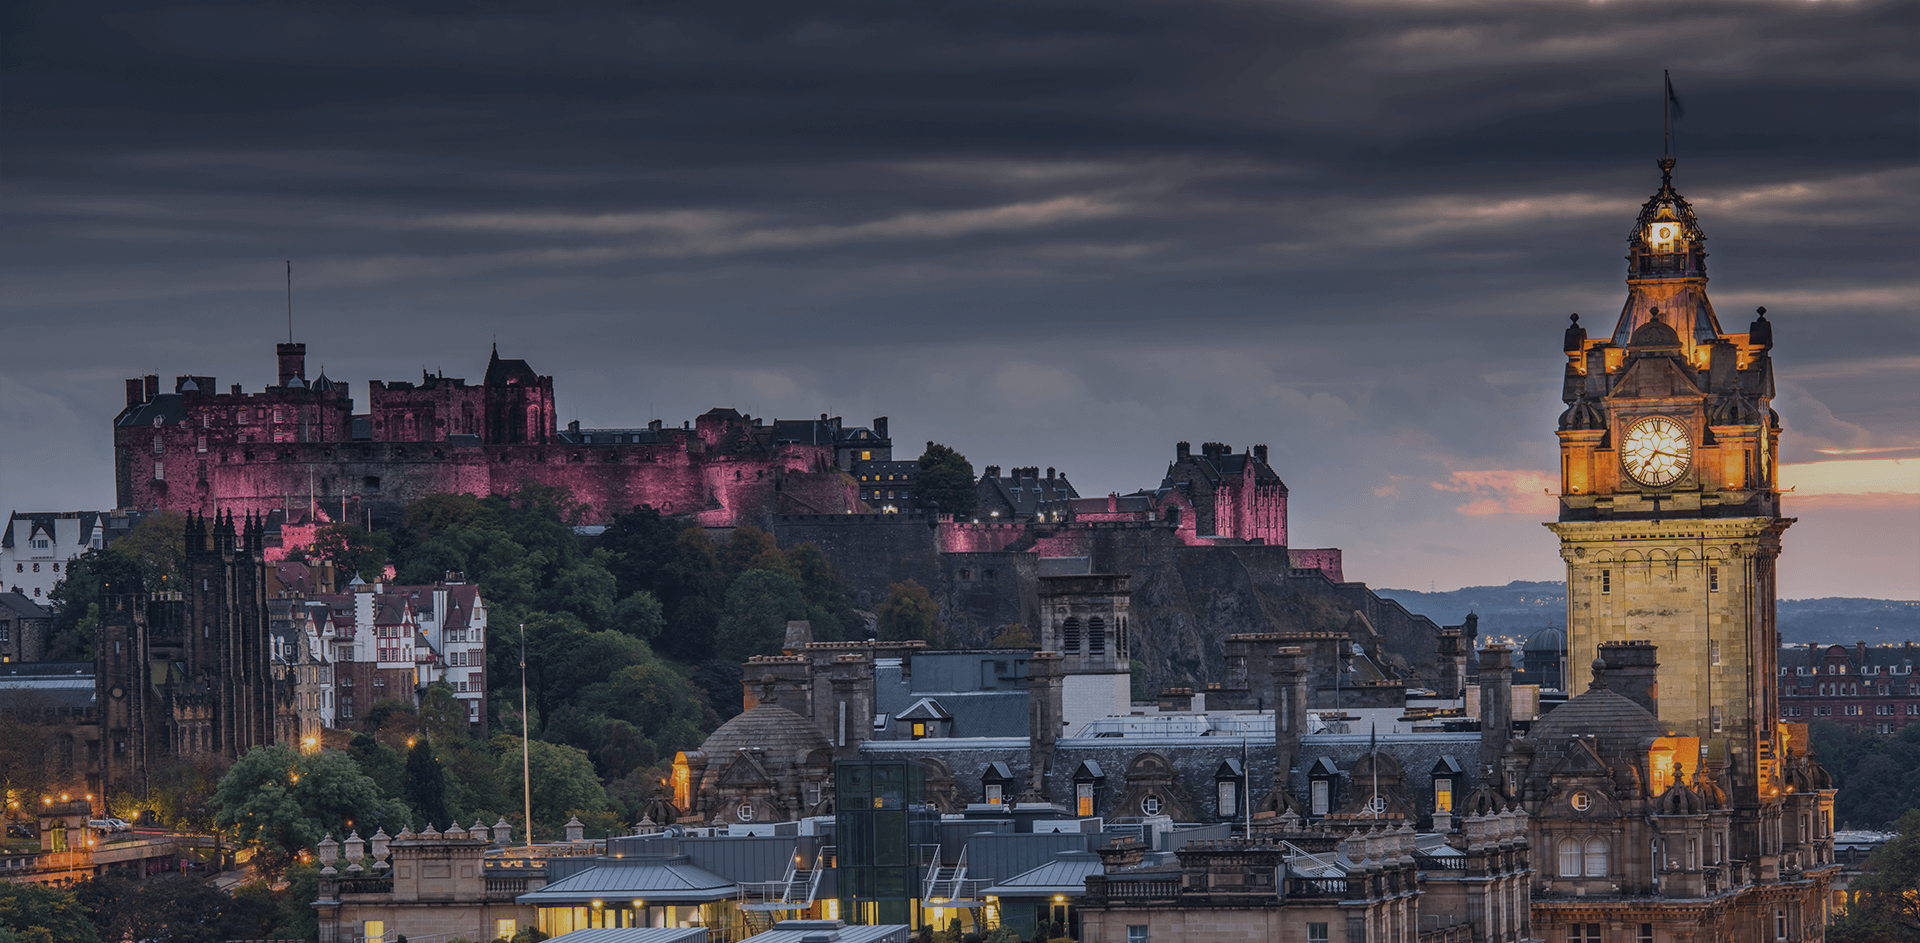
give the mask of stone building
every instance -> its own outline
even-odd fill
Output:
[[[276,742],[279,730],[299,727],[278,715],[296,713],[292,684],[274,676],[262,523],[221,514],[213,519],[190,516],[185,529],[185,558],[177,589],[143,595],[110,593],[101,598],[102,615],[96,646],[96,688],[103,746],[98,766],[101,790],[112,790],[142,779],[150,765],[171,758],[211,756],[232,760],[252,747]]]
[[[1779,719],[1784,722],[1805,724],[1820,721],[1889,735],[1920,719],[1920,678],[1914,678],[1916,657],[1911,640],[1899,645],[1811,645],[1780,648],[1778,658]]]
[[[51,640],[55,611],[16,591],[0,593],[0,663],[37,662],[46,659]]]
[[[402,934],[415,939],[469,938],[476,941],[510,937],[535,924],[536,909],[516,899],[545,885],[550,877],[544,857],[511,856],[504,853],[511,840],[511,828],[503,818],[490,827],[476,821],[470,830],[452,823],[443,833],[430,825],[418,835],[407,829],[390,838],[382,829],[368,840],[355,833],[340,842],[329,835],[315,850],[321,869],[316,902],[320,943],[363,943],[392,940]],[[539,855],[587,854],[591,849],[584,845],[538,847]]]
[[[863,509],[849,474],[855,454],[891,455],[883,429],[843,428],[838,419],[766,422],[720,408],[674,430],[656,421],[643,429],[595,430],[556,427],[553,379],[539,375],[524,361],[491,354],[482,384],[426,374],[420,382],[371,382],[368,413],[356,415],[347,385],[324,375],[307,380],[304,343],[278,344],[279,381],[259,392],[218,392],[212,377],[182,376],[164,393],[156,375],[127,380],[126,406],[113,421],[118,501],[123,507],[263,515],[292,508],[325,507],[334,519],[396,521],[408,501],[436,493],[500,494],[530,483],[566,487],[600,519],[643,504],[714,526],[765,522],[775,512],[841,513]]]
[[[1499,759],[1502,795],[1523,800],[1535,824],[1535,844],[1554,864],[1534,904],[1535,924],[1549,938],[1599,940],[1607,932],[1637,933],[1640,939],[1821,939],[1832,863],[1831,783],[1807,751],[1805,727],[1780,723],[1775,565],[1786,528],[1776,474],[1780,422],[1771,408],[1773,335],[1763,307],[1745,334],[1723,331],[1706,293],[1705,236],[1690,204],[1675,189],[1667,156],[1659,190],[1645,203],[1629,235],[1628,299],[1610,336],[1590,339],[1576,318],[1565,334],[1559,521],[1552,523],[1567,569],[1569,665],[1595,665],[1594,685],[1552,712]]]

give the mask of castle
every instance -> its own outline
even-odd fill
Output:
[[[314,507],[337,521],[396,522],[410,501],[435,493],[502,494],[530,484],[566,487],[598,519],[644,504],[712,527],[764,522],[774,511],[838,513],[864,509],[853,477],[855,462],[891,460],[884,418],[871,429],[844,427],[838,419],[764,422],[725,408],[713,410],[675,430],[656,421],[641,429],[556,429],[553,378],[537,375],[524,361],[491,355],[482,384],[427,374],[419,383],[371,381],[369,412],[357,415],[346,385],[324,375],[306,378],[304,343],[278,344],[279,382],[259,392],[217,392],[214,377],[180,376],[170,392],[161,392],[158,375],[127,380],[127,404],[114,421],[117,501],[121,507],[245,515]]]
[[[1160,483],[1131,493],[1084,497],[1054,468],[987,466],[977,483],[980,511],[972,520],[916,509],[911,497],[918,465],[895,457],[886,416],[852,427],[837,417],[769,421],[719,407],[679,426],[611,429],[556,428],[553,377],[539,375],[524,361],[491,355],[481,384],[431,373],[414,382],[372,381],[367,413],[357,415],[346,385],[324,374],[308,379],[304,343],[277,345],[278,381],[260,392],[218,391],[212,376],[179,375],[166,393],[155,375],[126,380],[126,405],[113,422],[118,503],[122,507],[261,517],[278,523],[287,542],[329,520],[380,525],[398,522],[408,502],[436,493],[506,494],[529,484],[565,487],[593,523],[642,505],[716,529],[759,525],[785,546],[814,542],[833,561],[865,609],[884,597],[892,584],[911,579],[933,591],[950,632],[967,644],[982,644],[1012,625],[1038,626],[1041,558],[1085,556],[1097,572],[1137,574],[1142,635],[1134,646],[1148,665],[1148,683],[1216,681],[1225,637],[1236,632],[1340,630],[1357,616],[1389,639],[1402,672],[1432,663],[1439,627],[1343,577],[1340,550],[1288,547],[1288,490],[1260,444],[1238,451],[1223,443],[1179,444]],[[1224,607],[1211,602],[1223,593],[1255,604]]]

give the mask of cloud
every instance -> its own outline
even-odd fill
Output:
[[[599,0],[508,8],[396,7],[354,0],[298,8],[233,2],[64,5],[35,0],[0,38],[8,66],[8,172],[0,182],[0,296],[9,328],[0,363],[18,406],[0,411],[0,434],[37,445],[34,463],[7,465],[10,501],[47,507],[103,507],[114,500],[105,443],[122,376],[195,372],[260,386],[284,327],[283,260],[295,259],[295,321],[332,376],[406,378],[424,365],[476,377],[491,339],[555,376],[563,417],[611,425],[686,418],[723,403],[768,416],[889,415],[902,441],[949,440],[980,463],[1058,465],[1091,494],[1156,485],[1176,440],[1269,443],[1287,483],[1300,540],[1348,548],[1348,572],[1395,584],[1494,582],[1556,573],[1542,469],[1552,467],[1565,312],[1605,327],[1622,301],[1620,253],[1634,210],[1657,185],[1659,70],[1673,62],[1690,110],[1678,128],[1679,180],[1712,237],[1715,304],[1736,331],[1756,304],[1773,307],[1786,460],[1903,459],[1920,439],[1912,220],[1920,210],[1920,131],[1906,120],[1915,79],[1910,4],[1895,2],[1452,3],[1246,4],[986,0],[964,5],[633,4]],[[1883,528],[1795,563],[1829,589],[1868,596],[1888,554]],[[1837,503],[1883,500],[1807,484],[1800,534]]]
[[[1790,491],[1795,498],[1843,496],[1896,495],[1920,495],[1920,459],[1906,458],[1855,459],[1783,464],[1778,468],[1781,488]]]
[[[1455,509],[1458,513],[1468,516],[1480,516],[1496,514],[1519,514],[1539,517],[1551,515],[1557,511],[1558,503],[1552,489],[1558,484],[1546,471],[1524,470],[1488,470],[1454,471],[1447,480],[1429,482],[1435,490],[1471,495],[1476,499]]]

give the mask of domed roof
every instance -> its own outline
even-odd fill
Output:
[[[1528,738],[1544,746],[1578,737],[1594,737],[1603,756],[1614,757],[1637,753],[1645,741],[1666,735],[1656,717],[1634,701],[1608,689],[1598,680],[1586,691],[1549,712],[1532,726]]]
[[[729,755],[743,749],[763,750],[770,757],[779,757],[792,762],[813,749],[831,748],[831,744],[825,734],[805,718],[790,710],[768,703],[763,703],[731,719],[714,731],[699,748],[712,758]]]
[[[1529,638],[1524,647],[1525,652],[1564,652],[1568,650],[1566,633],[1558,627],[1549,626],[1536,633]]]
[[[1639,349],[1679,349],[1682,345],[1680,337],[1676,330],[1662,319],[1660,312],[1656,309],[1653,314],[1653,318],[1634,331],[1629,341],[1629,347]]]

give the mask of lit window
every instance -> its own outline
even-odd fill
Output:
[[[368,920],[363,923],[363,934],[365,943],[385,943],[384,921],[374,920]]]

